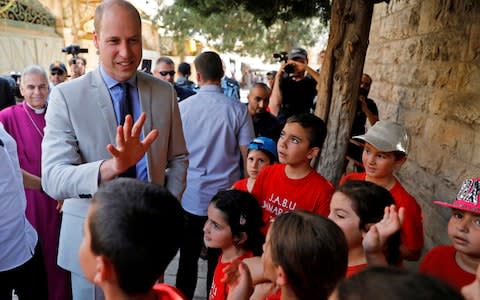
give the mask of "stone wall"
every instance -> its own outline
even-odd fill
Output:
[[[64,54],[60,51],[64,46],[63,39],[53,32],[53,28],[46,28],[40,25],[36,26],[14,21],[4,20],[0,20],[0,57],[3,57],[0,61],[0,74],[9,74],[11,71],[22,72],[27,65],[37,64],[47,69],[51,63],[64,57]]]
[[[480,177],[480,2],[471,0],[391,0],[389,4],[381,3],[375,5],[370,36],[370,42],[364,70],[374,78],[370,95],[377,103],[381,119],[391,119],[406,125],[412,140],[407,163],[403,166],[398,175],[407,190],[416,197],[423,210],[426,248],[443,243],[449,243],[446,228],[450,210],[431,204],[433,199],[444,200],[454,199],[463,179],[470,177]]]
[[[19,15],[12,19],[8,18],[8,10],[1,12],[6,8],[0,4],[0,57],[5,58],[0,61],[0,75],[7,74],[13,71],[21,72],[27,65],[38,64],[48,70],[49,65],[54,61],[59,60],[67,64],[71,56],[61,51],[66,45],[76,44],[83,48],[87,48],[90,52],[79,54],[87,60],[87,71],[94,69],[98,63],[98,57],[93,42],[93,21],[95,8],[102,0],[83,1],[79,0],[67,0],[63,1],[53,0],[34,0],[32,1],[18,1],[31,4],[33,13],[24,9],[15,9],[14,12]],[[141,12],[142,17],[142,33],[144,53],[145,58],[155,59],[161,54],[160,41],[156,26],[150,21],[148,16]],[[50,15],[54,24],[48,24],[27,22],[31,16],[40,16],[35,19],[46,19]],[[35,9],[40,10],[35,15]]]

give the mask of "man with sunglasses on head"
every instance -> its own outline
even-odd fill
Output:
[[[177,99],[179,102],[190,96],[197,94],[190,89],[185,88],[180,86],[174,82],[175,70],[175,65],[172,59],[168,57],[163,56],[158,58],[156,62],[153,74],[156,77],[167,82],[171,83],[174,87],[177,94]]]

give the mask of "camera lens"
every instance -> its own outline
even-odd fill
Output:
[[[296,73],[295,72],[295,66],[291,64],[287,64],[284,68],[285,73],[290,74]]]

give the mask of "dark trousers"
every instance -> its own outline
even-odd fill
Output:
[[[209,293],[213,280],[214,272],[218,262],[219,256],[221,255],[222,251],[221,249],[213,248],[208,248],[207,258],[208,262],[207,275],[207,279],[206,283],[207,287],[207,293]]]
[[[41,249],[39,243],[37,243],[33,257],[22,265],[7,271],[0,272],[0,300],[8,300],[12,299],[12,291],[13,289],[20,300],[26,300],[35,299],[40,300],[47,299],[48,294],[47,289],[47,278],[42,257]]]
[[[186,220],[186,224],[184,236],[184,240],[180,248],[180,254],[176,282],[176,287],[181,290],[188,299],[193,299],[195,288],[196,288],[198,272],[198,261],[203,244],[203,228],[207,218],[206,216],[199,216],[191,214],[185,211]]]

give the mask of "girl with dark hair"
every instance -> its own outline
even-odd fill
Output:
[[[400,233],[399,231],[403,217],[403,209],[397,214],[394,204],[394,201],[389,191],[382,187],[371,182],[359,181],[349,181],[339,187],[332,197],[329,218],[337,224],[343,231],[346,237],[348,245],[348,264],[347,277],[353,275],[366,267],[368,263],[397,265],[401,262],[400,249]]]
[[[261,254],[261,246],[264,240],[260,230],[263,225],[261,209],[257,201],[252,195],[247,192],[237,190],[219,191],[213,198],[208,208],[208,219],[205,224],[204,229],[204,240],[207,247],[221,249],[222,253],[218,259],[218,263],[215,269],[212,286],[210,289],[209,300],[226,299],[228,292],[227,284],[221,281],[224,276],[223,270],[233,262],[237,262],[252,256]]]
[[[341,229],[332,221],[317,214],[305,211],[290,211],[277,217],[269,228],[264,246],[264,252],[261,258],[261,271],[259,272],[259,266],[252,266],[251,262],[240,263],[238,267],[230,273],[226,279],[231,287],[228,299],[243,300],[249,299],[253,292],[253,285],[259,282],[257,277],[261,272],[262,281],[267,281],[279,287],[276,293],[265,298],[264,294],[257,299],[271,299],[326,300],[337,285],[344,278],[347,267],[348,248],[345,237]],[[255,296],[259,295],[255,286]]]

